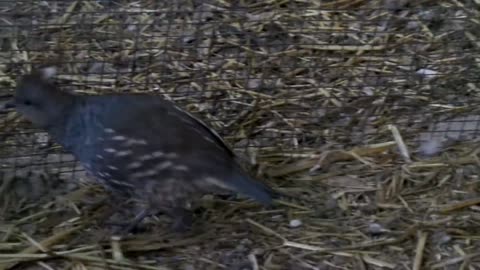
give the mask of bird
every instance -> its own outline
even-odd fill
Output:
[[[84,95],[62,90],[53,80],[57,73],[56,66],[33,70],[19,79],[12,99],[4,107],[14,109],[36,127],[45,130],[53,140],[74,156],[81,164],[87,173],[113,195],[123,198],[132,198],[145,204],[145,208],[131,224],[136,224],[150,212],[162,212],[173,218],[173,229],[180,231],[188,230],[193,220],[191,205],[200,197],[207,194],[241,193],[265,206],[271,206],[276,193],[269,185],[252,177],[240,164],[237,156],[217,132],[200,119],[161,96],[145,93]]]

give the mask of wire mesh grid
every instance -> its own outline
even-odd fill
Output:
[[[289,2],[270,5],[250,3],[224,5],[214,2],[196,2],[158,3],[154,1],[127,2],[105,1],[3,1],[2,52],[3,81],[2,93],[7,94],[11,91],[16,77],[33,65],[55,65],[60,67],[59,79],[66,90],[100,93],[150,91],[162,94],[202,116],[237,148],[260,147],[264,152],[300,153],[316,151],[322,144],[329,143],[343,147],[371,142],[387,134],[386,124],[397,124],[405,138],[410,140],[433,121],[439,121],[439,113],[444,117],[475,108],[478,86],[478,35],[477,4],[456,2],[405,4],[386,1],[362,5],[356,4],[318,8],[313,3]],[[27,126],[9,128],[7,114],[2,115],[2,156],[14,159],[46,152],[39,150],[40,140],[46,136]],[[464,119],[469,133],[476,133],[477,127],[469,117]],[[468,131],[459,123],[446,127],[463,134]],[[55,163],[57,156],[40,161]],[[432,127],[429,134],[439,131]]]
[[[393,140],[388,125],[395,125],[412,151],[436,152],[435,138],[475,141],[478,137],[478,122],[480,115],[477,111],[480,90],[480,15],[478,1],[260,1],[99,1],[0,1],[0,47],[0,96],[11,94],[17,77],[33,67],[53,65],[59,67],[58,81],[64,90],[88,93],[129,92],[149,92],[161,94],[200,116],[213,127],[239,152],[246,151],[256,159],[269,158],[268,165],[280,164],[286,160],[317,154],[327,146],[333,149],[341,149]],[[9,174],[19,177],[65,173],[70,177],[73,171],[82,171],[71,156],[51,142],[47,134],[34,128],[10,111],[0,113],[0,159],[3,179]]]

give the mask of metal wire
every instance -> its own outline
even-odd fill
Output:
[[[250,145],[262,151],[281,151],[286,154],[313,151],[326,142],[338,144],[340,148],[386,140],[385,124],[396,124],[410,144],[428,137],[453,131],[458,140],[466,134],[471,141],[477,139],[478,129],[476,106],[480,92],[480,34],[478,5],[473,1],[441,1],[432,5],[426,1],[404,5],[374,1],[356,6],[317,6],[312,3],[291,1],[282,5],[242,1],[245,6],[233,3],[229,6],[207,1],[134,1],[0,1],[0,98],[12,95],[16,77],[32,66],[56,65],[61,68],[58,81],[65,90],[94,93],[147,91],[165,95],[202,116],[239,151]],[[66,156],[60,148],[40,142],[38,136],[43,133],[26,123],[12,120],[12,112],[0,112],[0,161],[2,169],[37,168],[51,165],[59,171],[70,173],[79,170],[72,160],[64,160]],[[243,137],[236,133],[239,123],[249,130]]]

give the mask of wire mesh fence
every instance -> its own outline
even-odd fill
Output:
[[[58,65],[61,71],[59,78],[65,89],[92,93],[153,91],[162,94],[200,114],[237,148],[258,147],[265,152],[299,153],[311,151],[328,142],[343,147],[381,140],[381,136],[390,136],[385,124],[397,124],[406,139],[411,140],[430,124],[475,108],[478,85],[478,22],[475,2],[409,3],[389,1],[374,1],[368,4],[348,3],[339,7],[333,2],[320,9],[313,4],[290,2],[271,4],[240,3],[227,5],[215,2],[196,2],[158,3],[154,1],[127,2],[105,1],[3,1],[2,48],[3,83],[2,94],[8,94],[16,77],[33,65]],[[14,157],[24,152],[29,156],[38,152],[39,140],[27,141],[19,134],[36,137],[30,128],[10,130],[5,113],[2,121],[4,142],[22,138],[14,144],[4,143],[4,155]],[[446,127],[462,133],[468,133],[461,123]],[[466,117],[463,121],[472,134],[478,129]],[[431,127],[430,133],[441,131]]]
[[[116,92],[150,92],[162,95],[201,117],[219,132],[238,152],[246,155],[261,168],[273,167],[307,157],[318,157],[324,149],[341,150],[395,140],[390,127],[395,126],[414,159],[418,154],[437,155],[452,142],[475,142],[478,138],[480,78],[480,5],[476,0],[458,1],[246,1],[32,1],[0,1],[0,96],[12,95],[16,78],[33,67],[56,65],[59,69],[58,81],[64,90],[90,94]],[[34,128],[11,111],[0,113],[0,159],[2,179],[23,177],[48,182],[52,174],[71,179],[73,171],[83,172],[74,159],[51,141],[47,134]]]

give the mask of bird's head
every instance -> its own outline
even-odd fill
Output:
[[[42,128],[48,127],[54,120],[58,118],[58,114],[63,113],[62,107],[65,106],[68,94],[61,91],[54,85],[51,79],[56,73],[56,68],[48,67],[28,74],[21,77],[17,84],[13,100],[12,100],[5,105],[6,108],[13,108],[36,126]]]

